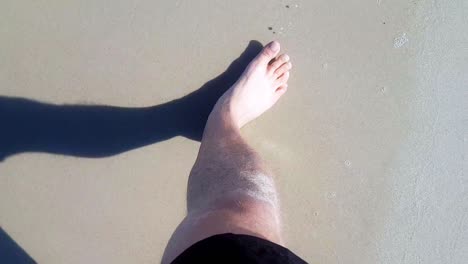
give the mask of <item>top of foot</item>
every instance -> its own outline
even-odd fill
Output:
[[[276,41],[272,41],[263,48],[262,50],[250,63],[234,85],[219,99],[213,110],[212,114],[222,115],[231,119],[235,126],[240,128],[246,124],[259,116],[275,104],[278,100],[287,90],[287,83],[289,76],[289,71],[292,66],[288,55],[284,54],[278,56],[280,49],[280,44]]]

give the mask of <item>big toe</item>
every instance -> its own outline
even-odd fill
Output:
[[[267,64],[273,59],[277,56],[280,50],[280,46],[279,42],[275,41],[272,41],[266,45],[257,57],[257,58],[259,61],[261,63],[266,65]]]

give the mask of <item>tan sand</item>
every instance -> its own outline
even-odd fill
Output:
[[[281,191],[287,246],[311,263],[464,263],[468,257],[467,112],[468,54],[468,1],[393,1],[385,0],[351,1],[108,1],[8,1],[0,9],[0,95],[22,97],[50,103],[98,104],[133,107],[156,105],[188,94],[219,74],[240,54],[251,40],[266,42],[277,38],[294,62],[288,93],[274,108],[244,130],[247,138],[268,160],[276,172]],[[0,163],[0,226],[38,263],[155,263],[159,261],[167,241],[184,214],[185,184],[200,143],[181,136],[109,157],[91,158],[28,152],[9,156]]]

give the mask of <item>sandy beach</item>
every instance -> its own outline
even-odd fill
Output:
[[[0,121],[0,226],[31,258],[40,263],[159,263],[168,239],[185,214],[185,197],[187,178],[198,152],[201,114],[196,111],[210,105],[201,90],[213,93],[234,81],[246,59],[271,40],[278,40],[293,62],[288,92],[271,110],[243,129],[245,136],[274,169],[280,192],[286,246],[310,263],[465,263],[468,256],[468,176],[467,172],[468,84],[468,2],[463,0],[443,1],[368,0],[364,1],[146,1],[41,1],[27,2],[6,0],[0,7]],[[112,122],[111,129],[103,130],[99,120],[102,115]],[[93,127],[66,129],[81,122]]]

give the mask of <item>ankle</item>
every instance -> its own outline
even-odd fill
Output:
[[[204,131],[203,136],[203,140],[212,140],[212,139],[216,140],[226,138],[238,137],[240,134],[240,128],[235,122],[231,112],[227,109],[216,109],[216,106],[208,118]],[[221,106],[224,107],[225,105]]]

